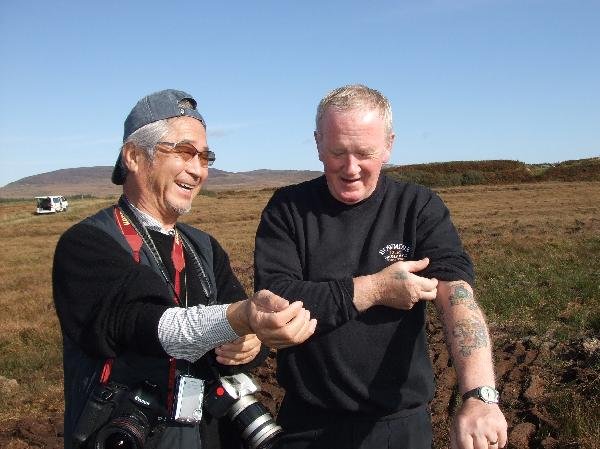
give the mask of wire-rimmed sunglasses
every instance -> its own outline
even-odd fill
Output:
[[[207,149],[202,151],[198,150],[194,145],[189,142],[185,141],[175,143],[162,141],[157,143],[157,149],[164,153],[171,154],[175,154],[180,157],[186,162],[190,161],[194,156],[198,155],[200,161],[202,166],[212,166],[216,158],[214,152]]]

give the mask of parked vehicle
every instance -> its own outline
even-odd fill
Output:
[[[49,196],[43,196],[35,197],[37,204],[36,209],[36,213],[39,214],[55,213],[58,212],[67,211],[68,207],[68,200],[63,196],[51,195]]]

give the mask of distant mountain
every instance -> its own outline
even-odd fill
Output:
[[[94,167],[86,167],[63,169],[31,176],[10,183],[0,189],[0,198],[26,198],[40,195],[57,194],[68,196],[77,195],[91,195],[99,197],[114,195],[121,193],[121,187],[112,184],[110,180],[113,168],[109,166],[96,166]],[[282,186],[296,183],[315,178],[321,175],[321,171],[299,170],[257,170],[245,172],[230,172],[209,168],[209,177],[202,188],[209,190],[217,190],[256,189]]]
[[[457,161],[389,167],[384,169],[387,175],[399,181],[411,182],[437,188],[466,185],[497,184],[513,184],[552,181],[568,182],[573,181],[600,181],[600,157],[593,157],[588,159],[570,160],[556,163],[528,164],[519,161],[507,160]]]
[[[389,176],[400,181],[407,181],[434,187],[444,187],[481,184],[510,184],[551,181],[600,181],[600,157],[593,157],[588,159],[570,160],[556,163],[530,164],[508,160],[459,161],[398,166],[386,165],[383,171]],[[105,166],[63,169],[27,177],[0,188],[0,198],[25,198],[40,195],[89,195],[100,197],[120,194],[122,187],[113,185],[110,181],[113,167]],[[315,178],[321,175],[322,171],[294,170],[256,170],[244,172],[230,172],[209,168],[209,176],[203,188],[207,190],[248,190],[283,186]]]

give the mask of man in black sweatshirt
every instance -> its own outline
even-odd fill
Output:
[[[325,176],[277,191],[263,211],[256,239],[255,262],[255,289],[267,288],[280,296],[300,300],[318,322],[315,334],[303,344],[278,351],[278,380],[286,392],[278,417],[287,434],[281,447],[288,449],[345,448],[398,448],[421,449],[431,447],[431,426],[428,405],[434,395],[434,379],[427,349],[425,326],[426,301],[434,301],[440,313],[463,399],[451,431],[451,445],[456,448],[477,449],[506,446],[506,421],[498,405],[487,325],[473,295],[474,270],[442,200],[429,189],[417,185],[395,182],[381,173],[382,165],[389,160],[394,138],[391,108],[387,99],[377,91],[359,84],[335,89],[320,102],[317,112],[315,138]]]

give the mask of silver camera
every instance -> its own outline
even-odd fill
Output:
[[[172,417],[174,421],[185,423],[199,423],[202,418],[202,411],[204,391],[204,381],[195,377],[184,375],[179,375],[177,379],[174,404]]]

